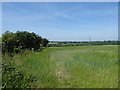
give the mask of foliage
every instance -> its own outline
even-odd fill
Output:
[[[42,46],[45,47],[46,47],[49,41],[47,39],[43,38],[41,41]]]
[[[30,88],[31,86],[35,86],[32,84],[35,84],[36,78],[33,74],[28,74],[30,73],[25,74],[22,69],[22,71],[19,70],[22,68],[17,69],[15,65],[13,63],[15,55],[16,56],[20,56],[19,59],[19,60],[32,53],[35,51],[41,51],[42,49],[42,47],[46,47],[48,42],[48,40],[44,38],[40,37],[42,36],[36,35],[36,34],[32,32],[33,33],[30,33],[26,31],[18,31],[15,33],[7,31],[2,35],[2,56],[3,62],[4,62],[2,66],[3,66],[2,71],[2,87],[5,88]],[[1,42],[0,44],[0,50],[1,48]],[[0,39],[1,41],[1,37]],[[15,60],[17,60],[16,58]]]
[[[2,52],[8,52],[12,53],[14,49],[15,41],[15,34],[11,32],[7,31],[3,34],[2,39]]]
[[[36,34],[32,32],[33,33],[30,33],[26,31],[18,31],[15,33],[11,33],[13,32],[6,31],[2,36],[2,48],[3,54],[5,52],[14,53],[12,52],[17,52],[17,53],[24,49],[36,50],[40,49],[40,46],[42,46],[46,47],[48,42],[48,40],[41,37],[42,36],[36,35]]]
[[[118,41],[96,41],[87,42],[83,41],[85,42],[80,41],[82,42],[78,41],[73,41],[75,42],[69,41],[52,41],[48,43],[48,47],[61,47],[74,46],[83,46],[96,45],[118,45]]]
[[[37,81],[36,80],[35,76],[31,75],[33,74],[26,75],[21,71],[18,70],[14,65],[9,63],[10,64],[6,63],[3,63],[2,68],[2,88],[30,88],[32,86],[33,82]]]

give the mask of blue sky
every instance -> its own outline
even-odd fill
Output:
[[[118,38],[118,6],[117,2],[70,2],[25,2],[17,2],[19,3],[11,2],[4,2],[2,5],[2,15],[3,13],[2,19],[3,19],[2,23],[3,27],[2,26],[3,33],[7,30],[14,32],[18,31],[16,30],[25,31],[34,32],[38,34],[44,38],[46,38],[50,40],[65,41],[69,41],[69,40],[73,41],[75,40],[79,41],[88,40],[89,38],[89,36],[91,36],[91,40],[117,40]]]

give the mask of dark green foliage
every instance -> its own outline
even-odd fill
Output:
[[[30,33],[25,31],[23,32],[17,31],[16,34],[16,45],[15,43],[16,48],[25,49],[30,49],[31,51],[32,47],[35,51],[36,50],[40,48],[40,45],[42,38],[34,33]]]
[[[41,48],[41,46],[46,47],[48,43],[48,40],[44,38],[43,40],[42,37],[38,35],[36,35],[36,34],[32,32],[33,33],[30,33],[26,31],[18,31],[15,33],[11,33],[13,32],[6,31],[2,36],[2,49],[3,53],[8,52],[9,53],[13,53],[13,52],[17,53],[24,49],[35,50],[37,50]]]
[[[2,39],[2,51],[4,52],[8,52],[12,53],[14,49],[15,41],[15,34],[11,32],[7,31],[3,34]]]
[[[47,39],[43,38],[41,41],[42,46],[45,47],[46,47],[49,41]]]
[[[75,42],[69,41],[61,41],[63,42],[57,41],[51,41],[48,45],[48,47],[61,47],[74,46],[82,46],[95,45],[118,45],[119,43],[119,41],[112,41],[108,40],[110,41],[97,41],[85,42],[73,41]]]
[[[2,66],[2,88],[29,88],[33,85],[31,84],[36,81],[36,80],[35,76],[34,76],[30,74],[31,75],[26,75],[22,72],[17,69],[13,64],[7,64],[5,62]]]

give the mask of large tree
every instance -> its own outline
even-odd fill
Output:
[[[2,51],[5,52],[10,52],[10,53],[14,52],[15,49],[25,49],[36,50],[40,48],[42,44],[43,47],[46,47],[48,42],[48,40],[44,38],[43,40],[42,37],[34,33],[35,32],[30,33],[26,31],[18,31],[15,33],[11,33],[13,32],[6,31],[2,36],[2,48],[3,46]]]

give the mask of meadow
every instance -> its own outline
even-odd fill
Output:
[[[14,62],[15,65],[26,74],[30,73],[35,75],[37,79],[37,81],[35,82],[33,87],[42,88],[117,88],[118,86],[118,46],[116,45],[103,45],[99,46],[84,46],[64,47],[54,47],[44,48],[41,52],[37,52],[27,51],[26,52],[17,54],[12,57],[12,59],[7,57],[8,56],[4,57],[4,61],[8,62],[6,61]]]

